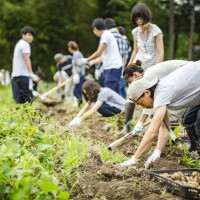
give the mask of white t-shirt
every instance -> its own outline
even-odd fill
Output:
[[[135,57],[134,62],[136,62],[136,60],[141,60],[142,62],[142,66],[140,66],[144,69],[148,69],[147,68],[152,66],[158,63],[158,55],[157,48],[156,44],[155,37],[160,34],[162,35],[162,31],[161,30],[158,26],[154,24],[150,24],[150,28],[147,40],[143,40],[145,39],[141,38],[141,34],[142,30],[141,27],[138,27],[132,30],[132,34],[134,39],[136,39],[137,43],[138,51]],[[151,56],[151,58],[149,58],[146,56],[145,56],[146,54]]]
[[[177,69],[187,64],[192,63],[192,61],[176,60],[172,60],[168,61],[162,62],[146,69],[144,73],[143,77],[149,81],[151,81],[156,78],[162,78],[171,73]]]
[[[100,39],[100,44],[101,44],[105,43],[107,46],[103,53],[102,57],[103,59],[103,66],[104,70],[116,68],[115,69],[122,67],[122,58],[119,52],[119,50],[116,39],[115,38],[111,32],[107,30],[105,30],[102,35]]]
[[[112,107],[118,108],[118,109],[122,111],[123,110],[125,109],[125,105],[126,101],[124,98],[114,91],[109,88],[105,87],[106,88],[101,88],[99,93],[98,94],[97,100],[100,100],[106,103]]]
[[[22,54],[26,54],[25,53],[29,54],[29,58],[31,54],[31,50],[30,45],[29,43],[22,39],[20,39],[16,45],[14,50],[12,72],[12,77],[25,76],[29,76],[29,73],[24,60]]]
[[[199,77],[200,71],[200,61],[196,61],[188,64],[176,70],[170,74],[166,76],[159,81],[154,94],[154,108],[161,107],[159,106],[167,105],[168,108],[172,110],[178,110],[184,108],[186,108],[197,105],[200,105],[200,75]]]

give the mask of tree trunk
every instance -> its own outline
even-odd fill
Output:
[[[191,0],[191,12],[190,19],[191,17],[190,22],[190,30],[189,43],[188,56],[188,60],[192,60],[192,56],[193,44],[193,37],[194,31],[195,15],[194,4],[194,0]]]
[[[174,58],[174,5],[173,0],[170,0],[169,3],[169,9],[170,13],[169,22],[169,50],[168,59],[170,60]]]

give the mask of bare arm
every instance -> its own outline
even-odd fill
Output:
[[[82,121],[83,120],[87,118],[91,115],[95,113],[97,110],[98,112],[98,109],[102,106],[103,102],[103,101],[98,100],[92,107],[92,108],[85,113],[85,114],[80,117]]]
[[[128,63],[128,65],[133,63],[135,57],[138,51],[137,42],[137,41],[138,40],[134,39],[133,51],[130,59]]]
[[[32,66],[31,61],[29,55],[30,54],[25,53],[23,54],[22,55],[24,60],[28,71],[30,73],[34,72],[32,70]]]
[[[149,128],[146,132],[138,148],[135,153],[134,157],[138,159],[139,159],[142,154],[150,147],[156,137],[157,135],[158,137],[159,130],[166,113],[167,108],[165,107],[167,106],[162,106],[157,108],[156,107],[154,115],[151,121],[150,127]]]
[[[92,55],[87,58],[87,61],[89,61],[94,59],[102,55],[103,51],[106,49],[107,45],[106,43],[101,43],[103,44],[100,44],[97,50],[98,51],[95,51]]]
[[[90,107],[91,105],[92,104],[87,102],[84,106],[79,112],[76,117],[81,117],[81,116],[85,114],[83,113],[86,113]]]
[[[158,63],[163,62],[164,55],[164,51],[163,38],[161,34],[160,34],[156,36],[156,43],[158,55]]]
[[[89,61],[92,62],[93,65],[98,64],[102,62],[102,56],[100,56],[92,60]]]

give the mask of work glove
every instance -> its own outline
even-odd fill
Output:
[[[32,93],[35,98],[40,96],[39,92],[36,91],[32,91]]]
[[[87,58],[79,58],[81,59],[77,59],[76,62],[77,65],[86,65],[88,63]]]
[[[30,77],[33,81],[37,81],[38,78],[37,75],[36,75],[32,72],[31,74],[30,72]]]
[[[70,120],[69,126],[79,126],[81,123],[81,119],[78,117],[74,118],[71,122]]]
[[[119,167],[123,167],[121,168],[126,167],[133,166],[137,164],[138,162],[138,158],[137,160],[134,156],[128,160],[125,161],[117,165]]]
[[[132,132],[138,133],[142,132],[144,127],[142,123],[139,121],[135,126]]]
[[[172,129],[169,130],[169,135],[174,142],[176,140],[176,136]]]
[[[155,162],[159,157],[160,159],[161,151],[159,149],[155,149],[155,150],[151,156],[149,156],[144,166],[146,167],[144,168],[149,168],[150,164],[153,162]]]

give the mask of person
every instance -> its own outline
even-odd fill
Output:
[[[119,90],[118,83],[120,79],[122,71],[122,58],[119,52],[117,42],[115,38],[111,32],[107,30],[103,19],[101,18],[97,18],[93,20],[92,25],[93,32],[96,36],[100,38],[99,46],[97,50],[91,55],[87,58],[85,58],[81,61],[86,64],[87,63],[95,59],[96,58],[100,58],[98,62],[100,63],[102,60],[103,64],[103,74],[102,72],[103,80],[103,86],[111,89],[119,93]]]
[[[130,59],[128,64],[131,64],[137,60],[141,60],[142,61],[142,65],[141,67],[145,70],[149,67],[154,65],[163,61],[164,54],[163,37],[162,31],[160,29],[157,25],[150,23],[152,16],[150,9],[144,4],[142,3],[138,3],[132,8],[131,15],[131,21],[133,25],[137,27],[132,30],[132,33],[134,41],[133,51]]]
[[[31,102],[33,100],[33,96],[32,92],[29,88],[29,83],[37,78],[33,72],[32,67],[30,56],[31,56],[31,49],[30,45],[32,42],[34,38],[35,33],[33,28],[29,26],[24,26],[20,31],[21,38],[17,43],[15,46],[14,51],[12,65],[12,82],[11,80],[13,97],[14,101],[19,104],[23,104],[27,102]]]
[[[124,69],[128,61],[129,53],[129,49],[128,44],[127,42],[119,32],[117,28],[117,26],[115,20],[111,18],[107,18],[104,20],[106,28],[113,34],[117,42],[119,51],[122,58],[123,63],[122,66],[122,74]],[[127,94],[126,93],[126,83],[122,75],[119,81],[119,93],[122,97],[126,98]]]
[[[81,109],[77,116],[68,124],[71,126],[76,126],[81,124],[81,122],[93,114],[98,111],[100,113],[105,117],[110,117],[120,113],[120,112],[124,110],[125,101],[126,100],[117,93],[109,88],[105,87],[101,87],[98,83],[93,81],[89,80],[85,81],[82,88],[82,92],[86,102],[85,106]]]
[[[170,124],[168,114],[168,109],[175,110],[197,106],[199,107],[193,112],[193,119],[188,118],[186,113],[185,119],[185,123],[189,126],[193,126],[198,130],[199,119],[198,115],[200,106],[200,78],[196,75],[200,73],[200,61],[196,61],[188,64],[178,69],[166,76],[160,79],[156,78],[154,80],[150,81],[144,78],[140,78],[132,82],[128,90],[128,95],[131,100],[136,103],[144,107],[149,108],[154,108],[154,114],[149,127],[142,139],[142,140],[133,157],[119,165],[121,167],[131,166],[136,165],[139,159],[151,146],[154,140],[158,134],[165,134],[167,139],[167,135],[170,131]],[[149,167],[151,163],[158,159],[160,157],[162,149],[165,147],[167,140],[161,140],[160,141],[158,137],[157,147],[151,156],[147,160],[144,167]],[[193,132],[189,132],[189,134],[195,134],[194,136],[198,138],[197,145],[198,148],[200,144],[200,138],[197,131],[193,129]]]
[[[69,41],[68,44],[68,51],[73,55],[72,59],[73,71],[72,69],[73,74],[73,78],[74,77],[78,76],[78,81],[75,81],[74,84],[74,88],[73,92],[75,97],[76,97],[78,102],[78,106],[80,107],[82,103],[82,93],[81,91],[82,87],[85,77],[85,70],[86,72],[85,65],[83,64],[79,65],[77,62],[78,59],[83,58],[83,54],[79,51],[79,47],[77,43],[74,41]]]
[[[73,82],[71,78],[72,74],[72,56],[70,55],[64,55],[61,53],[57,53],[54,55],[54,59],[56,62],[57,72],[55,73],[53,77],[54,81],[57,81],[57,85],[59,85],[64,81],[68,80],[65,85],[65,90],[63,89],[62,91],[61,98],[64,102],[65,97],[65,93],[67,97],[73,97]]]

